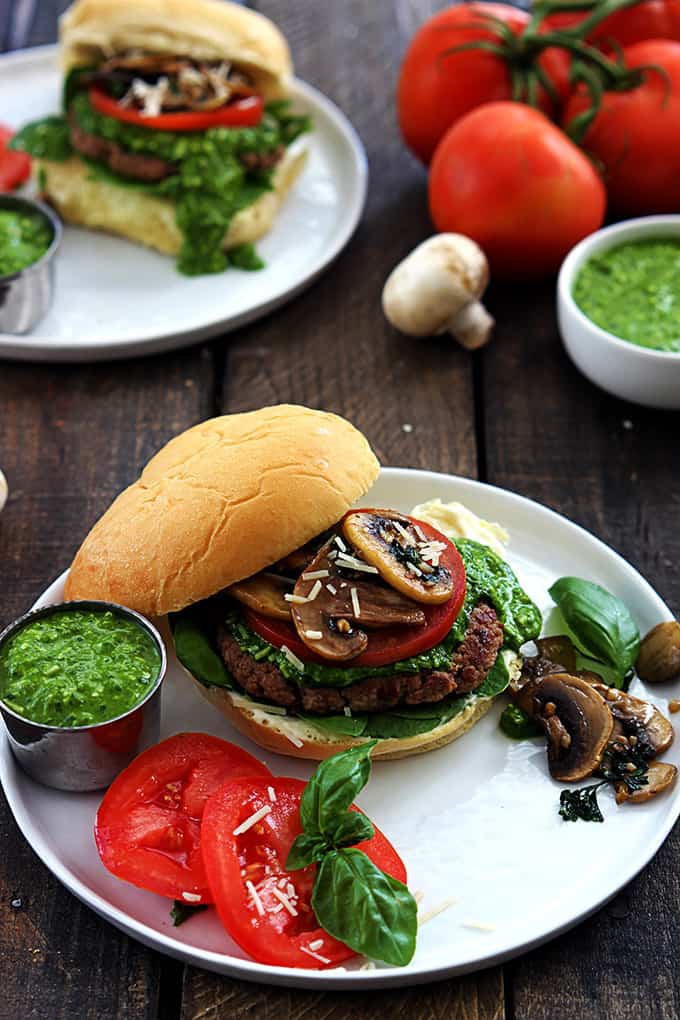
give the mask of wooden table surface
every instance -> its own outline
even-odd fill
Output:
[[[352,119],[368,151],[371,179],[367,209],[354,239],[330,270],[306,293],[266,319],[203,346],[139,360],[87,366],[38,366],[0,362],[0,463],[9,480],[10,502],[0,518],[1,625],[23,612],[69,561],[88,528],[157,448],[176,433],[206,417],[283,401],[303,403],[344,414],[365,432],[384,464],[424,468],[478,478],[539,500],[594,532],[640,569],[676,612],[680,612],[680,471],[678,415],[643,410],[608,397],[588,384],[567,361],[556,331],[553,281],[538,287],[493,287],[488,303],[499,323],[491,346],[471,357],[448,341],[414,341],[397,336],[384,322],[379,305],[382,285],[391,267],[429,232],[423,171],[404,150],[395,125],[394,82],[405,39],[398,15],[410,6],[390,0],[264,0],[254,6],[276,18],[290,41],[299,74],[331,97]],[[579,927],[513,962],[456,980],[395,992],[321,994],[259,986],[217,976],[161,956],[120,934],[62,888],[27,846],[3,801],[0,811],[0,1016],[10,1018],[157,1018],[161,1020],[366,1018],[378,1016],[479,1020],[570,1020],[575,1017],[672,1018],[680,1016],[678,953],[680,942],[680,830],[677,826],[649,867],[606,907]],[[0,48],[54,41],[59,0],[0,0]]]

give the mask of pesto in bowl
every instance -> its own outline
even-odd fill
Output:
[[[581,311],[596,325],[617,337],[639,346],[670,353],[680,353],[680,240],[673,237],[650,236],[624,242],[591,255],[579,269],[573,287],[572,296]]]

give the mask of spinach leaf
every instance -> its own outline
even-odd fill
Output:
[[[329,934],[343,942],[355,951],[396,966],[406,965],[414,955],[417,930],[417,904],[405,885],[383,872],[363,853],[355,849],[342,849],[329,852],[320,863],[314,885],[311,903],[319,923]]]
[[[179,926],[196,914],[201,912],[207,909],[208,904],[196,904],[192,905],[180,900],[175,900],[172,908],[170,912],[170,916],[174,926]]]
[[[370,741],[329,758],[321,763],[303,791],[300,807],[300,816],[304,830],[309,834],[326,836],[337,816],[345,813],[356,796],[367,783],[370,773],[370,751],[375,747],[376,741]]]
[[[368,721],[368,715],[336,716],[314,716],[298,713],[298,717],[329,733],[352,736],[360,736],[364,735]]]
[[[69,127],[64,118],[57,116],[51,116],[41,120],[32,122],[25,125],[16,133],[8,144],[8,148],[19,151],[23,151],[36,158],[62,162],[71,156],[73,151],[71,145]]]
[[[171,627],[177,656],[182,665],[200,682],[206,686],[217,686],[232,690],[234,685],[231,677],[223,661],[214,648],[208,637],[199,624],[195,623],[190,613],[181,613],[171,618]]]
[[[598,822],[605,822],[597,800],[597,792],[605,783],[601,782],[590,786],[575,790],[564,790],[560,795],[560,803],[559,814],[566,821],[575,821],[580,820]]]
[[[626,606],[617,598],[599,585],[577,577],[562,577],[549,588],[549,594],[560,610],[568,626],[588,654],[594,658],[600,660],[615,671],[618,687],[622,686],[638,655],[640,640],[639,630]]]

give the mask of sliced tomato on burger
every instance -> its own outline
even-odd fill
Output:
[[[446,545],[440,556],[439,563],[451,573],[453,584],[453,594],[446,603],[435,605],[419,604],[426,617],[425,625],[393,627],[369,632],[367,650],[346,663],[349,668],[359,666],[376,667],[393,663],[419,654],[439,644],[450,631],[462,607],[466,591],[465,568],[461,557],[454,544],[435,528],[410,516],[410,521],[417,526],[427,540],[440,542]],[[285,646],[303,661],[329,664],[326,660],[315,654],[300,639],[292,623],[264,616],[249,609],[244,609],[244,617],[249,628],[278,649]]]
[[[109,96],[101,88],[91,87],[89,91],[90,102],[99,113],[122,122],[148,128],[173,132],[203,131],[216,127],[233,127],[256,126],[262,119],[264,104],[261,96],[251,96],[233,101],[217,109],[208,111],[190,111],[158,114],[157,116],[147,116],[132,107],[124,107],[115,99]]]
[[[212,902],[200,852],[200,824],[206,801],[226,780],[239,776],[270,777],[270,772],[262,763],[237,746],[204,733],[180,733],[161,742],[141,754],[118,776],[105,795],[97,814],[94,832],[98,852],[106,868],[119,878],[160,895],[192,904]]]
[[[30,158],[26,153],[12,150],[6,147],[15,133],[9,128],[0,124],[0,191],[8,191],[14,189],[27,180],[30,175]]]
[[[241,948],[258,961],[269,965],[318,969],[337,965],[356,954],[320,928],[310,905],[316,865],[291,872],[286,871],[284,864],[294,840],[301,832],[300,799],[306,783],[293,778],[253,779],[243,778],[226,783],[207,802],[201,828],[201,843],[205,869],[219,917],[228,932]],[[374,837],[357,845],[380,869],[402,882],[406,883],[406,871],[402,860],[385,836],[374,826]]]

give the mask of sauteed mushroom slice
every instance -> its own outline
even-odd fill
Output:
[[[423,626],[426,621],[425,613],[419,606],[380,582],[357,579],[345,580],[328,554],[333,546],[327,544],[299,578],[295,586],[291,605],[293,620],[299,635],[308,647],[325,658],[343,660],[357,656],[365,649],[368,640],[363,629],[376,629],[397,626]]]
[[[275,619],[290,620],[291,616],[290,604],[285,600],[284,595],[292,593],[296,581],[273,573],[264,571],[231,586],[227,591],[229,595],[260,614]]]
[[[291,607],[293,622],[300,638],[309,648],[324,658],[333,661],[345,661],[356,657],[364,651],[368,642],[367,635],[345,616],[332,616],[333,599],[339,590],[340,579],[336,576],[332,561],[328,555],[331,550],[331,542],[327,542],[297,580],[292,598]],[[328,583],[336,592],[327,590]]]
[[[627,693],[598,682],[590,684],[606,700],[614,721],[613,740],[622,735],[628,740],[632,737],[639,741],[644,741],[648,757],[654,757],[664,752],[674,740],[674,729],[669,720],[665,718],[661,712],[652,705]]]
[[[677,769],[674,765],[663,762],[653,761],[648,766],[646,776],[648,784],[637,790],[630,791],[624,782],[615,783],[616,793],[615,797],[617,805],[625,802],[640,803],[648,800],[672,786],[677,778]]]
[[[536,639],[535,643],[540,657],[562,665],[562,672],[573,674],[576,669],[576,651],[570,638],[566,635],[556,635]]]
[[[453,580],[448,570],[439,564],[439,552],[432,543],[422,540],[409,519],[392,510],[351,512],[344,520],[342,526],[343,536],[364,561],[377,569],[380,575],[391,587],[418,602],[426,604],[441,604],[449,600],[453,593]],[[338,566],[343,567],[342,553],[338,559]]]
[[[607,701],[582,678],[565,673],[554,673],[529,683],[520,691],[517,701],[521,708],[539,721],[548,736],[548,760],[552,778],[566,782],[574,782],[590,776],[598,767],[613,730],[613,720]]]
[[[636,664],[637,673],[644,682],[667,682],[680,680],[680,622],[675,620],[661,623],[650,630],[642,640]]]

